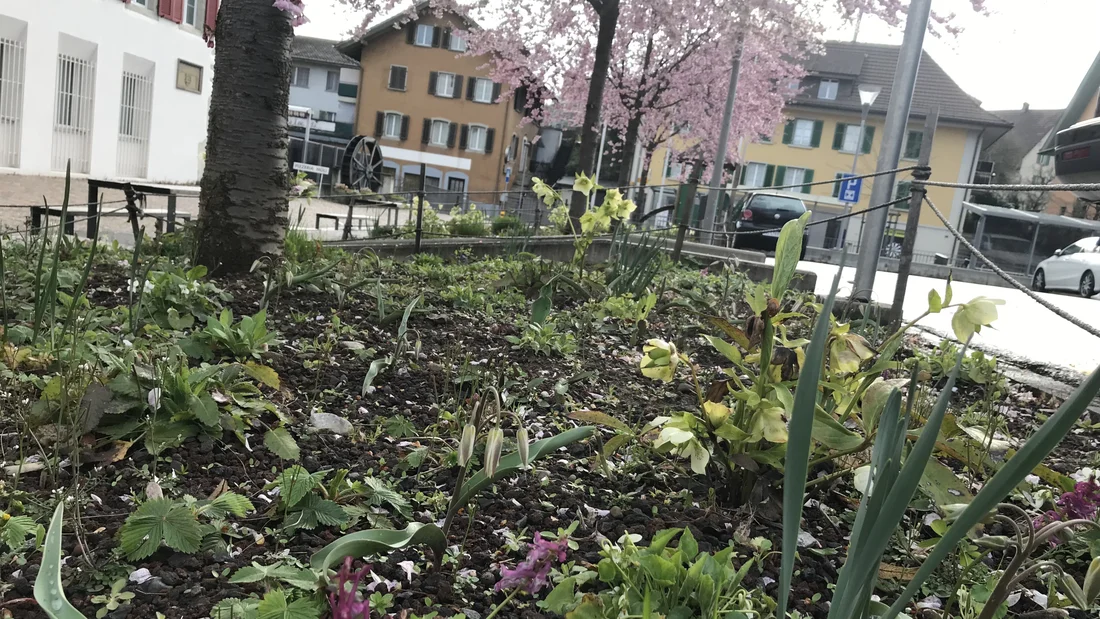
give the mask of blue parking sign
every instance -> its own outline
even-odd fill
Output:
[[[838,197],[841,201],[856,203],[860,200],[862,182],[862,178],[850,178],[851,175],[845,175],[840,185],[840,189]]]

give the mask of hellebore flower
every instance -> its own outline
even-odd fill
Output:
[[[371,567],[367,566],[357,571],[352,571],[352,559],[349,555],[345,560],[341,570],[337,573],[336,580],[337,591],[329,594],[329,601],[333,619],[370,619],[370,600],[360,599],[358,591],[360,581],[369,573]]]
[[[1006,303],[1002,300],[978,296],[960,307],[952,319],[952,328],[957,338],[962,342],[967,342],[973,334],[979,332],[982,326],[989,326],[998,317],[997,306]]]
[[[641,361],[640,368],[643,375],[649,378],[658,379],[667,383],[673,379],[679,360],[677,351],[674,344],[658,339],[650,339],[643,347],[643,357]]]
[[[577,175],[574,183],[573,190],[581,193],[587,197],[595,187],[595,183],[593,179],[587,176],[582,172]]]
[[[539,533],[536,533],[525,560],[514,569],[506,568],[501,568],[501,578],[495,586],[496,591],[514,588],[519,588],[533,594],[548,584],[548,577],[553,564],[565,560],[568,541],[566,537],[556,540],[544,540]]]

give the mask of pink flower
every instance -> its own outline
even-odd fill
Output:
[[[502,568],[500,581],[495,585],[495,589],[499,591],[508,588],[522,588],[532,595],[548,584],[548,578],[551,568],[555,561],[560,562],[565,560],[568,541],[566,537],[552,541],[543,540],[540,534],[536,533],[526,559],[514,569]]]
[[[370,619],[370,605],[368,600],[360,598],[358,590],[360,581],[366,576],[371,567],[367,566],[357,571],[352,572],[352,557],[345,557],[344,563],[336,578],[337,591],[330,593],[329,598],[333,619]]]
[[[309,20],[304,14],[304,5],[301,0],[275,0],[273,4],[274,7],[288,13],[292,16],[292,26],[296,27],[309,22]]]

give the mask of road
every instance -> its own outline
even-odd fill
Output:
[[[999,315],[993,329],[985,328],[973,338],[974,344],[994,352],[1000,351],[1032,362],[1062,367],[1080,373],[1088,373],[1100,365],[1100,340],[1054,314],[1016,289],[959,282],[953,282],[953,303],[965,302],[978,296],[1005,300],[1005,304],[998,307]],[[1100,296],[1089,299],[1070,294],[1039,293],[1043,298],[1090,325],[1100,329]],[[915,318],[926,310],[928,291],[934,288],[943,294],[946,280],[913,276],[909,281],[902,313],[907,320]],[[798,268],[817,273],[816,293],[828,294],[838,267],[834,265],[802,261]],[[875,279],[873,300],[888,304],[892,302],[897,274],[879,271]],[[951,334],[952,309],[928,317],[919,323],[939,333]],[[845,268],[840,284],[841,297],[851,291],[855,268]]]

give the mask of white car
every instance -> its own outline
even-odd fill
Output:
[[[1097,292],[1097,277],[1100,277],[1100,237],[1088,237],[1077,241],[1061,250],[1057,250],[1053,256],[1041,262],[1034,273],[1032,287],[1035,291],[1054,290],[1074,290],[1086,298],[1091,297]]]

